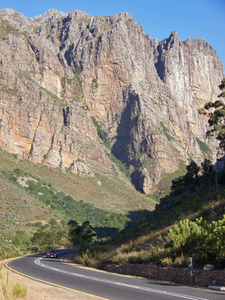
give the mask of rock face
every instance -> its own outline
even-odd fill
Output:
[[[0,87],[0,147],[7,152],[17,154],[19,158],[28,159],[34,162],[64,169],[68,169],[83,176],[94,176],[95,170],[114,172],[115,166],[108,157],[106,148],[99,138],[92,120],[95,119],[106,133],[112,147],[112,153],[128,166],[136,188],[147,194],[153,193],[157,185],[166,173],[172,173],[179,169],[181,163],[186,164],[190,158],[200,163],[206,154],[205,135],[207,124],[203,117],[198,114],[198,110],[207,101],[215,99],[219,93],[218,86],[224,76],[222,63],[210,45],[204,39],[180,41],[177,31],[171,33],[170,37],[160,42],[147,36],[142,28],[127,12],[107,17],[103,16],[94,17],[77,10],[70,13],[63,13],[56,10],[49,10],[46,14],[30,19],[9,9],[0,10]]]

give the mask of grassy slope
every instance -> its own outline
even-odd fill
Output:
[[[126,184],[114,176],[97,172],[94,178],[81,177],[68,172],[63,172],[59,169],[53,169],[40,165],[36,165],[28,161],[22,160],[17,160],[13,155],[9,155],[0,151],[0,166],[1,170],[8,170],[12,171],[17,168],[32,174],[34,176],[41,178],[42,181],[49,183],[58,191],[70,196],[79,201],[80,200],[91,203],[97,207],[111,211],[115,211],[121,213],[126,213],[129,211],[133,211],[145,209],[151,210],[154,209],[155,203],[152,199],[136,191],[133,187],[128,184]],[[100,180],[101,185],[98,184]]]
[[[0,235],[0,242],[2,237],[7,239],[12,237],[16,230],[20,229],[30,233],[37,229],[34,227],[27,226],[26,224],[40,221],[44,223],[48,221],[52,218],[57,218],[56,214],[51,208],[47,209],[45,205],[41,204],[38,200],[26,193],[23,189],[4,179],[0,177]],[[2,163],[1,166],[2,169]]]
[[[63,193],[72,197],[76,200],[83,200],[87,203],[91,203],[95,206],[109,211],[113,211],[126,214],[130,211],[134,211],[154,208],[155,202],[147,197],[135,191],[133,187],[129,185],[126,186],[123,182],[111,175],[97,173],[95,178],[85,178],[69,173],[64,173],[57,169],[51,169],[44,166],[34,164],[27,161],[17,159],[15,155],[10,155],[0,151],[0,188],[1,192],[0,197],[0,228],[2,233],[2,237],[10,237],[15,230],[21,229],[27,232],[33,232],[37,228],[30,226],[26,223],[42,221],[43,223],[47,222],[52,218],[59,219],[57,212],[48,207],[36,197],[28,194],[24,188],[6,180],[1,172],[2,170],[12,172],[17,169],[30,173],[34,177],[40,178],[42,182],[50,183],[55,191]],[[101,185],[97,182],[101,182]]]

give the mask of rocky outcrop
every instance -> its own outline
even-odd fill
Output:
[[[142,28],[127,12],[107,17],[103,16],[94,17],[77,10],[70,13],[63,13],[52,9],[42,16],[30,19],[9,9],[0,10],[1,31],[0,54],[0,147],[8,152],[17,154],[19,158],[26,159],[53,167],[68,169],[83,176],[93,176],[96,169],[106,172],[115,172],[115,167],[108,157],[106,149],[99,138],[91,118],[95,118],[107,135],[112,147],[113,154],[128,166],[136,188],[147,194],[153,193],[164,174],[176,172],[182,163],[186,164],[190,158],[200,163],[205,155],[205,134],[207,127],[206,121],[198,113],[198,109],[207,101],[214,99],[219,93],[218,86],[223,76],[223,67],[212,47],[204,39],[180,41],[177,31],[171,33],[170,37],[160,42],[147,36]]]

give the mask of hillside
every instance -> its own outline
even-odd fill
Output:
[[[225,268],[225,247],[224,243],[225,233],[225,188],[224,171],[218,173],[218,187],[215,181],[215,174],[212,170],[206,174],[200,174],[196,164],[197,173],[192,173],[188,171],[185,176],[178,178],[179,185],[175,185],[175,180],[170,194],[166,197],[162,198],[154,211],[149,213],[146,218],[134,226],[125,230],[118,236],[106,242],[100,242],[74,256],[74,260],[88,265],[102,268],[107,264],[112,264],[121,265],[126,263],[135,264],[147,264],[152,263],[159,266],[166,267],[171,266],[180,268],[184,267],[188,267],[188,258],[192,257],[195,268],[202,269],[205,264],[213,264],[216,268],[221,269]]]
[[[160,192],[163,181],[167,185],[188,163],[191,158],[200,164],[206,156],[214,156],[215,141],[209,142],[205,139],[206,121],[204,117],[198,114],[198,110],[206,102],[215,98],[218,94],[218,86],[223,76],[223,66],[215,51],[203,38],[181,41],[177,32],[173,32],[162,41],[158,41],[145,34],[144,29],[127,13],[93,17],[79,10],[67,13],[63,13],[53,9],[40,16],[30,19],[10,9],[2,9],[0,13],[0,89],[0,148],[7,152],[34,163],[67,171],[86,178],[91,186],[100,175],[100,181],[107,181],[106,176],[117,177],[128,183],[116,165],[114,158],[121,161],[127,169],[136,189],[147,195]],[[87,196],[81,188],[80,197]],[[102,177],[98,172],[108,174]]]
[[[63,172],[59,169],[53,169],[41,165],[37,165],[25,160],[19,160],[16,156],[0,151],[0,206],[1,210],[0,219],[0,226],[1,230],[0,241],[7,240],[11,240],[17,230],[22,230],[27,232],[30,238],[40,225],[48,224],[53,219],[59,222],[63,220],[75,219],[79,222],[90,221],[94,227],[106,227],[119,230],[124,228],[127,222],[133,222],[138,220],[155,207],[155,201],[136,191],[130,184],[126,185],[117,178],[99,172],[97,176],[91,180],[68,172]]]
[[[52,185],[53,188],[59,192],[63,192],[64,194],[72,197],[78,201],[83,200],[84,202],[91,203],[97,207],[111,211],[120,212],[124,214],[128,213],[129,211],[146,210],[152,210],[156,204],[153,198],[148,197],[136,191],[131,184],[126,184],[115,176],[99,172],[97,174],[95,178],[88,178],[75,175],[69,172],[63,172],[59,169],[53,169],[45,166],[33,164],[25,160],[19,160],[16,156],[7,154],[7,153],[0,151],[1,164],[0,168],[11,172],[15,169],[19,169],[41,179],[41,181]]]

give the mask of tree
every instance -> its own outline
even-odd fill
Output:
[[[214,102],[207,102],[204,107],[204,110],[202,107],[199,111],[200,114],[207,115],[208,119],[208,122],[211,127],[206,133],[207,137],[214,136],[220,141],[220,149],[225,150],[225,104],[223,100],[217,100]],[[222,91],[220,95],[218,95],[218,97],[223,98],[225,97],[225,78],[224,78],[219,86],[220,90]]]
[[[179,178],[172,180],[172,184],[171,189],[173,191],[177,189],[185,186],[194,182],[195,179],[198,179],[198,175],[200,170],[200,168],[194,161],[190,161],[192,162],[186,167],[187,172],[184,176],[180,176]]]
[[[212,179],[213,169],[212,162],[209,160],[205,158],[205,159],[201,164],[202,170],[202,174],[203,176],[201,178],[202,181],[208,184],[209,190],[211,185]]]
[[[31,241],[29,237],[25,231],[19,230],[17,230],[13,238],[13,244],[17,247],[23,248],[26,249],[31,245]]]
[[[209,160],[205,158],[205,159],[201,164],[201,166],[203,170],[203,174],[206,176],[212,172],[212,162]]]
[[[95,231],[93,229],[89,221],[84,222],[82,225],[79,225],[76,221],[72,220],[68,221],[69,231],[68,235],[70,240],[73,244],[74,245],[82,243],[80,242],[85,242],[89,243],[96,239],[97,236]]]
[[[77,229],[79,225],[78,222],[74,220],[70,220],[67,224],[69,226],[69,230],[68,235],[70,241],[74,244],[75,244],[77,236]]]
[[[186,173],[185,178],[187,182],[192,180],[194,178],[198,178],[199,170],[200,172],[200,168],[194,161],[190,161],[192,162],[186,167],[187,171],[187,175]]]
[[[62,245],[64,244],[66,235],[66,231],[59,225],[57,225],[49,227],[49,225],[45,225],[40,228],[35,232],[33,237],[32,240],[33,245],[44,246],[46,246],[54,248],[57,244]]]

